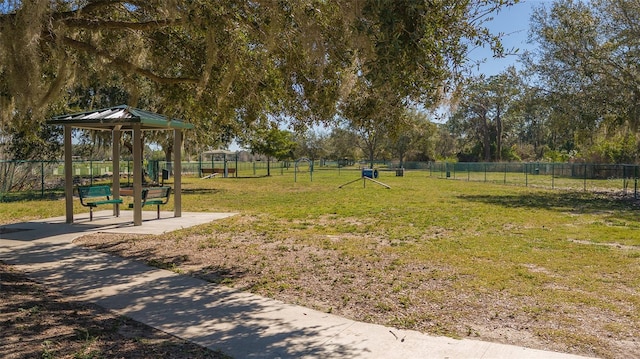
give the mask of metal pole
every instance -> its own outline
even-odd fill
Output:
[[[585,162],[584,167],[584,176],[583,187],[583,191],[586,192],[587,173],[587,165]]]
[[[45,197],[44,196],[45,179],[44,166],[44,161],[41,161],[41,198]]]
[[[507,165],[505,162],[504,169],[504,178],[503,183],[506,184],[507,174]]]

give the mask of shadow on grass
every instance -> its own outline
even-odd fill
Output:
[[[181,194],[199,194],[203,195],[208,194],[218,194],[223,193],[226,191],[222,189],[210,188],[191,187],[193,188],[182,188],[181,192],[183,193]]]
[[[638,201],[627,198],[620,198],[604,195],[588,193],[560,192],[550,192],[546,193],[532,193],[513,195],[462,195],[457,198],[468,201],[485,203],[510,208],[523,208],[544,209],[562,212],[569,212],[587,214],[602,214],[615,215],[616,218],[625,219],[632,221],[640,221],[640,218],[637,212],[640,208]]]
[[[0,202],[10,203],[11,202],[30,201],[45,200],[56,201],[64,198],[64,190],[48,190],[44,192],[38,191],[11,192],[7,193],[0,193]]]

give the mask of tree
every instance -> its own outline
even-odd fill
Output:
[[[291,132],[279,129],[274,124],[270,129],[266,130],[261,128],[257,130],[248,142],[243,144],[247,147],[250,148],[252,153],[265,155],[267,158],[267,176],[270,176],[270,163],[273,157],[280,161],[288,159],[292,159],[296,144],[293,140],[293,135]]]
[[[457,138],[451,133],[450,128],[447,123],[443,124],[438,124],[437,128],[435,144],[435,159],[442,160],[448,160],[455,156],[457,152]]]
[[[438,127],[428,119],[427,114],[416,109],[407,109],[404,115],[406,119],[405,125],[395,137],[390,137],[388,145],[392,154],[398,158],[400,167],[404,167],[404,161],[410,157],[415,161],[427,161],[435,159],[435,145],[434,136]]]
[[[326,155],[326,151],[327,135],[314,130],[310,130],[295,136],[296,148],[296,158],[305,157],[313,161],[321,158]]]
[[[321,1],[266,0],[248,1],[163,0],[137,1],[98,0],[68,1],[35,0],[3,2],[0,11],[0,122],[9,122],[16,118],[27,119],[26,113],[34,113],[31,124],[39,122],[55,110],[67,109],[70,90],[95,78],[110,85],[116,80],[129,95],[128,104],[146,103],[150,110],[186,120],[196,125],[196,136],[204,146],[217,144],[221,139],[216,133],[235,134],[265,118],[298,119],[309,124],[333,120],[337,104],[353,91],[354,77],[364,77],[374,87],[385,86],[396,101],[435,104],[444,91],[453,87],[464,67],[469,47],[488,43],[500,52],[499,39],[488,32],[483,23],[491,12],[518,1],[500,0],[441,2],[405,0]]]
[[[501,161],[504,148],[504,144],[506,120],[512,115],[511,106],[516,102],[520,87],[519,80],[515,68],[511,67],[500,74],[486,78],[482,75],[477,78],[471,80],[464,90],[456,110],[450,119],[450,127],[461,137],[466,139],[475,147],[481,149],[481,158],[485,161],[497,160]]]
[[[628,139],[635,136],[640,125],[640,73],[637,62],[640,51],[640,29],[637,25],[640,20],[640,3],[636,1],[620,0],[613,1],[597,0],[588,2],[567,0],[558,0],[549,8],[539,7],[532,18],[532,34],[540,49],[528,55],[526,60],[529,70],[535,72],[539,86],[548,93],[553,102],[551,117],[554,126],[574,135],[571,141],[577,141],[576,145],[583,147],[583,151],[603,140],[602,133],[617,134],[619,129],[634,136],[621,136]]]
[[[332,129],[328,141],[329,152],[328,157],[339,162],[342,165],[347,165],[359,158],[360,154],[358,147],[355,145],[358,139],[356,134],[348,129],[343,127],[337,127]]]
[[[388,96],[387,87],[375,88],[370,82],[363,78],[359,78],[356,86],[358,90],[352,93],[341,105],[341,114],[346,121],[348,129],[354,133],[357,139],[356,144],[365,154],[370,164],[371,169],[374,165],[374,160],[379,157],[389,136],[396,137],[404,126],[404,107],[392,96]]]
[[[567,136],[572,134],[562,130],[552,131],[551,118],[553,103],[546,92],[537,87],[527,85],[523,82],[521,86],[521,94],[516,100],[512,107],[515,112],[513,126],[513,131],[519,153],[519,157],[523,160],[539,160],[543,158],[546,150],[560,148],[567,140]]]

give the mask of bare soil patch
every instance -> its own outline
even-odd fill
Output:
[[[334,247],[342,241],[340,234],[299,241],[294,238],[276,240],[267,233],[248,230],[231,234],[200,234],[152,236],[94,234],[77,239],[77,243],[98,250],[138,260],[160,267],[269,297],[362,321],[458,338],[462,337],[525,346],[531,348],[607,358],[640,357],[640,329],[634,325],[634,319],[623,313],[606,310],[595,311],[590,307],[575,303],[543,308],[529,295],[514,296],[505,292],[459,290],[456,277],[463,275],[448,268],[411,263],[395,256],[388,248],[394,244],[379,238],[365,238],[361,241],[368,250],[365,256],[346,255]]]
[[[52,290],[31,280],[11,266],[0,262],[0,326],[2,333],[0,337],[0,357],[7,359],[28,358],[180,358],[218,359],[226,357],[220,353],[214,352],[127,318],[123,317],[92,304],[70,300],[64,294]]]

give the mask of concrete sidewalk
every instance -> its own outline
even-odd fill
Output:
[[[33,279],[60,290],[76,299],[89,301],[176,336],[225,353],[236,358],[522,358],[580,358],[579,356],[486,342],[429,336],[418,332],[362,323],[325,313],[234,290],[187,276],[147,266],[139,262],[79,247],[71,243],[73,239],[85,234],[97,232],[141,233],[158,234],[224,218],[234,214],[214,213],[184,213],[182,218],[172,218],[170,213],[162,213],[162,220],[152,220],[156,212],[146,212],[142,226],[133,227],[129,221],[130,211],[124,211],[119,219],[113,218],[107,210],[95,213],[93,223],[81,216],[73,225],[65,224],[62,218],[0,226],[0,259],[23,270]]]

